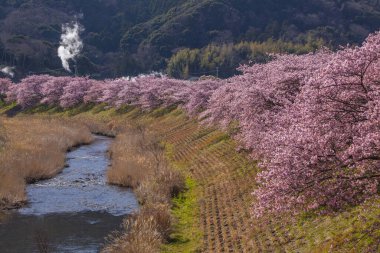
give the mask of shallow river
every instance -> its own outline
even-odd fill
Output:
[[[104,242],[104,238],[111,232],[119,228],[124,216],[129,214],[138,208],[137,200],[131,191],[114,186],[107,185],[105,175],[109,160],[106,153],[112,140],[106,137],[96,136],[94,141],[91,145],[83,146],[67,154],[67,160],[68,167],[64,169],[62,173],[52,179],[29,185],[27,189],[29,205],[12,214],[4,221],[0,221],[0,253],[27,253],[40,252],[39,248],[48,248],[48,252],[68,252],[89,253],[98,252]]]

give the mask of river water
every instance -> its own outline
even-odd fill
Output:
[[[95,140],[92,144],[80,147],[66,154],[68,167],[64,169],[62,173],[51,179],[27,186],[27,190],[29,205],[13,213],[4,220],[0,221],[0,253],[37,253],[45,251],[39,249],[47,248],[47,252],[63,252],[88,253],[99,252],[104,242],[104,238],[111,232],[120,228],[123,217],[138,209],[138,203],[133,193],[129,190],[107,184],[105,175],[109,162],[107,151],[112,139],[100,136],[95,136]]]

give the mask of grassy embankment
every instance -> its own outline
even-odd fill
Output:
[[[287,215],[256,220],[250,218],[250,207],[253,201],[251,193],[255,186],[255,176],[258,170],[254,162],[248,160],[245,154],[236,151],[236,143],[226,134],[215,129],[202,127],[195,121],[186,117],[180,109],[168,110],[160,109],[150,113],[143,113],[136,109],[122,111],[106,110],[100,105],[85,112],[79,109],[75,112],[54,113],[57,117],[70,115],[72,120],[84,122],[101,131],[121,133],[126,126],[132,125],[147,128],[152,140],[158,138],[168,163],[163,167],[178,170],[186,179],[185,191],[170,200],[171,213],[174,218],[174,224],[164,232],[169,234],[166,244],[160,247],[163,252],[328,252],[378,252],[380,239],[380,199],[376,198],[361,205],[339,213],[326,215],[305,214],[293,217]],[[148,231],[152,226],[156,229],[157,225],[144,221],[144,216],[138,216],[125,221],[125,230]],[[135,233],[137,237],[119,234],[111,240],[110,249],[117,250],[131,242],[144,243],[136,241],[143,234]],[[138,169],[129,177],[111,171],[108,178],[115,183],[133,186],[134,182],[131,178],[139,178],[142,169]],[[125,166],[116,169],[117,152],[124,150],[122,142],[117,139],[112,150],[114,169],[121,172]],[[161,239],[155,234],[150,234],[151,243]],[[162,222],[168,225],[166,213],[163,208]],[[135,155],[141,153],[138,149],[128,152]],[[145,191],[149,196],[155,187]],[[145,218],[153,216],[147,210]],[[154,177],[149,177],[149,183],[154,182]],[[135,146],[132,141],[126,147]],[[134,165],[128,168],[139,168]],[[156,180],[155,185],[161,182]],[[137,186],[136,191],[139,195]]]

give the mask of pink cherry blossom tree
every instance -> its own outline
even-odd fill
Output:
[[[29,108],[38,105],[39,103],[43,98],[42,91],[42,87],[45,82],[49,81],[52,77],[48,75],[32,75],[21,80],[21,81],[17,86],[16,91],[16,95],[17,103],[23,107],[24,108]]]
[[[74,77],[76,78],[71,78],[69,82],[67,83],[63,89],[63,93],[61,97],[60,98],[60,106],[64,108],[67,108],[75,106],[80,104],[84,102],[84,98],[87,92],[90,88],[92,84],[92,80],[86,77]]]
[[[42,98],[40,101],[41,104],[54,105],[59,105],[60,99],[63,93],[64,89],[67,83],[71,82],[71,77],[50,77],[46,82],[42,83],[41,88],[41,94]]]
[[[104,95],[105,91],[106,93],[107,91],[111,85],[111,81],[109,80],[102,81],[96,80],[91,80],[91,84],[85,92],[85,94],[83,97],[83,102],[87,104],[90,103],[100,103],[104,102],[102,99]]]
[[[268,211],[285,211],[312,210],[321,208],[329,210],[337,210],[347,205],[356,204],[377,193],[380,175],[380,148],[378,108],[379,95],[380,65],[380,34],[376,33],[368,38],[362,47],[347,48],[334,54],[331,59],[316,70],[302,90],[296,101],[279,116],[278,127],[269,132],[264,143],[266,158],[262,165],[267,169],[259,174],[259,180],[263,186],[254,192],[258,200],[254,207],[255,215],[261,215]]]

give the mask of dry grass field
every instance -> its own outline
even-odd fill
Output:
[[[74,122],[56,119],[42,118],[34,116],[32,117],[0,118],[0,138],[1,142],[0,157],[0,209],[16,207],[26,202],[25,189],[25,183],[32,182],[42,179],[50,178],[58,173],[64,168],[66,151],[71,148],[80,144],[88,143],[92,141],[92,136],[88,128]]]

